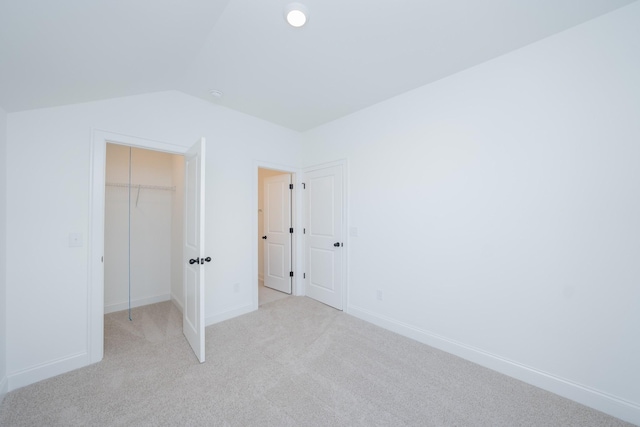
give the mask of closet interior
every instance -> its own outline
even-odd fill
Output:
[[[114,144],[107,144],[106,163],[104,265],[104,314],[127,310],[131,321],[131,308],[172,300],[181,311],[183,303],[183,270],[182,263],[183,241],[183,200],[184,156]]]

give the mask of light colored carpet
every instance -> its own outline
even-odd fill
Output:
[[[290,295],[264,286],[265,285],[259,284],[259,306],[268,303],[281,299],[285,298],[290,297]]]
[[[134,323],[127,323],[126,312],[114,313],[106,318],[105,359],[100,363],[19,389],[8,394],[0,408],[0,426],[331,426],[623,426],[628,424],[591,409],[372,325],[304,297],[289,297],[262,305],[258,311],[206,328],[207,363],[199,364],[179,331],[180,315],[168,302],[134,310]]]

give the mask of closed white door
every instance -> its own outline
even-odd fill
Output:
[[[339,310],[343,310],[343,253],[344,249],[343,240],[343,178],[342,165],[307,171],[305,178],[306,228],[306,272],[307,278],[306,295]]]
[[[204,255],[205,243],[204,233],[205,185],[204,161],[205,151],[205,139],[201,138],[185,155],[185,219],[184,250],[185,264],[183,284],[184,292],[183,325],[183,332],[198,359],[202,364],[205,360],[204,291],[205,278],[204,265],[212,260]]]
[[[283,174],[264,179],[264,235],[262,236],[264,248],[264,270],[263,274],[265,286],[276,290],[290,294],[292,290],[291,261],[292,234],[291,229],[291,174]]]

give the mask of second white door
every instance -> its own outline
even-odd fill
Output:
[[[264,286],[290,294],[292,290],[291,263],[292,232],[291,227],[291,174],[283,174],[264,179],[264,233],[262,237],[264,246]]]
[[[308,170],[305,175],[306,188],[305,192],[306,212],[306,276],[307,282],[306,295],[339,310],[343,310],[343,299],[344,229],[343,206],[343,170],[341,165]]]

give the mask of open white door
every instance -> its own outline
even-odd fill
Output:
[[[205,139],[201,138],[197,143],[193,145],[185,155],[185,198],[184,255],[186,264],[183,278],[184,298],[183,321],[183,332],[201,364],[205,361],[204,291],[205,276],[204,271],[204,264],[212,260],[204,255],[204,243],[205,175],[204,171]]]
[[[339,310],[343,309],[343,195],[343,183],[342,166],[338,165],[315,170],[308,171],[305,178],[306,186],[306,263],[307,285],[306,295]]]
[[[264,247],[264,286],[290,294],[292,289],[291,266],[291,259],[292,235],[290,231],[291,223],[291,174],[283,174],[264,179],[264,236],[262,236]]]

